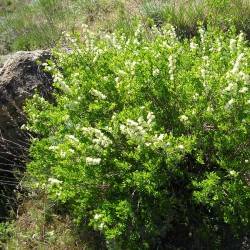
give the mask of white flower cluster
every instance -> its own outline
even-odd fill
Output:
[[[154,116],[153,112],[148,112],[147,117],[147,124],[151,124],[155,119],[155,114]]]
[[[60,144],[56,146],[53,146],[53,145],[49,147],[49,151],[50,150],[58,155],[63,159],[67,157],[65,156],[70,156],[75,153],[75,150],[71,148],[68,148],[66,149],[62,147],[64,145]]]
[[[62,183],[63,182],[59,180],[54,178],[49,178],[48,181],[50,185],[58,185]]]
[[[217,52],[221,52],[222,48],[222,46],[221,39],[219,38],[216,39],[217,46],[216,50]]]
[[[225,106],[225,109],[230,109],[233,105],[235,102],[234,98],[233,98],[229,100]]]
[[[50,146],[49,149],[50,150],[54,151],[58,149],[60,147],[56,146]]]
[[[190,44],[190,49],[192,50],[196,50],[198,46],[195,42],[191,41]]]
[[[244,93],[248,92],[248,87],[245,86],[243,87],[239,90],[239,93],[245,94]]]
[[[102,38],[106,40],[109,44],[115,48],[115,49],[120,50],[122,49],[122,47],[115,34],[113,33],[109,34],[105,33],[106,34],[102,34]],[[122,39],[123,41],[123,36]]]
[[[238,73],[238,75],[239,79],[243,81],[245,85],[249,85],[250,83],[250,75],[245,73],[241,71]]]
[[[229,173],[232,177],[237,177],[239,173],[234,170],[230,170]]]
[[[231,74],[235,74],[239,72],[240,66],[241,63],[244,57],[244,53],[240,53],[237,58],[233,66],[233,68],[231,72],[233,73]]]
[[[178,149],[182,150],[186,149],[185,148],[183,144],[179,144],[177,147]]]
[[[100,56],[101,55],[105,52],[104,51],[103,49],[95,48],[93,52],[94,52],[95,56],[94,55],[93,63],[95,63],[98,59]]]
[[[242,94],[243,94],[247,93],[249,89],[247,86],[250,82],[250,76],[247,74],[241,71],[238,71],[239,64],[236,59],[236,61],[234,67],[236,67],[227,73],[226,77],[228,80],[228,86],[223,90],[224,94],[225,92],[229,92],[232,94],[236,94],[237,91]],[[240,87],[239,88],[238,83],[242,81],[244,83],[242,87]]]
[[[141,125],[140,124],[140,123],[130,119],[129,118],[126,122],[126,125],[122,124],[120,125],[120,129],[122,133],[130,137],[131,138],[136,138],[138,139],[143,138],[146,133],[146,132],[145,128]]]
[[[108,97],[101,92],[93,88],[90,90],[90,94],[94,95],[92,96],[99,98],[97,99],[102,99],[103,100],[107,98]]]
[[[143,30],[142,27],[143,29],[142,24],[139,24],[136,29],[134,34],[136,38],[137,37],[138,37],[142,31]]]
[[[170,55],[168,59],[169,65],[169,70],[170,80],[173,81],[174,79],[174,73],[176,66],[176,61],[173,55]]]
[[[134,75],[135,73],[135,67],[137,64],[137,62],[135,61],[126,61],[125,64],[126,68],[128,68],[130,72],[131,75]]]
[[[145,142],[145,145],[149,147],[152,146],[156,147],[157,148],[163,146],[162,144],[165,137],[165,134],[156,134],[150,139],[150,143],[149,141]],[[166,144],[165,142],[164,146],[165,148],[171,144],[168,143]]]
[[[66,32],[62,32],[62,34],[67,41],[71,43],[73,44],[71,45],[77,45],[77,40],[68,33]]]
[[[231,92],[236,90],[237,88],[237,84],[233,83],[235,82],[230,82],[226,88],[223,90],[226,92]]]
[[[98,158],[86,157],[86,164],[89,165],[99,165],[101,162],[101,158]]]
[[[172,43],[174,43],[177,37],[175,29],[172,25],[167,28],[169,29],[164,30],[163,33],[166,37],[169,37]]]
[[[206,91],[208,90],[207,77],[208,75],[209,77],[209,66],[210,64],[208,56],[204,56],[202,57],[203,61],[203,64],[201,68],[201,76],[203,80],[203,85]]]
[[[73,135],[65,135],[65,138],[69,140],[74,143],[78,143],[80,141]]]
[[[236,46],[237,42],[236,39],[230,39],[230,43],[229,47],[231,52],[234,52],[236,50]]]
[[[161,71],[157,68],[154,68],[152,74],[154,77],[158,76],[160,72]]]
[[[188,121],[188,117],[185,115],[181,115],[179,118],[181,122],[186,123]]]
[[[104,217],[103,216],[102,214],[95,214],[94,216],[94,220],[97,222],[99,222],[98,227],[99,230],[103,230],[104,226],[105,228],[105,223],[102,221],[100,220]]]
[[[54,66],[47,65],[49,64],[45,62],[46,63],[42,63],[42,65],[45,69],[47,71],[52,71],[54,68]]]
[[[244,39],[244,34],[245,33],[241,32],[240,33],[238,36],[237,44],[237,48],[239,48],[243,45]]]
[[[155,118],[155,114],[154,116],[153,112],[148,112],[147,117],[147,121],[144,120],[143,117],[139,117],[137,121],[131,120],[132,119],[127,119],[126,124],[121,124],[120,127],[121,132],[131,138],[137,141],[145,141],[145,137],[147,134],[147,132],[151,130],[151,127],[154,120]]]
[[[100,146],[104,148],[106,148],[113,143],[112,142],[112,141],[98,129],[90,127],[84,127],[80,129],[85,133],[83,134],[85,134],[91,137],[92,137],[92,142],[96,145]]]
[[[205,42],[205,29],[201,27],[200,27],[198,31],[199,31],[201,42],[203,45]]]
[[[54,73],[53,79],[54,81],[61,89],[62,90],[66,93],[69,93],[70,92],[70,88],[69,87],[65,82],[63,78],[63,75],[58,71],[55,75]]]

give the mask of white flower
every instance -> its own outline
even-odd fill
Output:
[[[126,126],[123,124],[120,125],[120,130],[124,133],[126,129]]]
[[[99,165],[101,162],[101,158],[98,158],[86,157],[86,164],[89,165]]]
[[[179,118],[181,122],[185,122],[188,121],[188,117],[185,115],[181,115]]]
[[[158,137],[158,140],[161,141],[164,139],[164,134],[160,134]]]
[[[169,70],[170,80],[172,80],[173,82],[174,78],[174,71],[176,67],[175,64],[175,57],[174,59],[173,55],[170,55],[168,59],[169,65]]]
[[[241,70],[238,74],[245,83],[246,84],[248,84],[250,79],[250,76],[242,71]]]
[[[66,93],[70,93],[71,90],[70,89],[68,85],[67,85],[62,79],[59,83],[62,90]]]
[[[95,214],[94,217],[95,220],[97,220],[101,218],[103,216],[100,214]]]
[[[116,84],[118,85],[120,80],[119,76],[118,78],[117,76],[115,79]]]
[[[240,64],[244,56],[244,53],[241,53],[237,58],[235,62],[233,67],[232,72],[234,74],[238,72],[240,67]]]
[[[70,140],[75,142],[79,142],[79,140],[73,135],[66,135],[65,137]]]
[[[140,45],[140,41],[139,43],[138,39],[134,39],[133,42],[134,45]]]
[[[150,124],[151,124],[154,119],[155,119],[155,114],[154,116],[153,112],[149,112],[147,116],[147,121],[148,119],[147,123]]]
[[[217,50],[219,52],[221,52],[222,46],[221,42],[219,38],[217,38],[217,47],[218,45]]]
[[[235,87],[235,84],[231,83],[229,83],[229,85],[223,90],[227,92],[228,92],[232,91]]]
[[[233,98],[229,100],[228,105],[231,105],[235,102]]]
[[[182,150],[184,149],[184,145],[180,144],[179,146],[178,144],[178,148]]]
[[[51,185],[57,185],[62,183],[63,182],[59,180],[54,178],[49,178],[48,181]]]
[[[239,92],[240,93],[245,93],[249,90],[248,89],[247,87],[244,87],[240,89]]]
[[[237,46],[240,46],[244,40],[244,34],[242,31],[238,36],[238,41]]]
[[[60,156],[63,158],[67,157],[66,156],[66,152],[65,152],[61,150],[60,152]]]
[[[236,40],[234,39],[230,39],[230,50],[233,51],[235,50],[236,46]]]
[[[215,110],[210,106],[207,107],[207,112],[213,112]]]
[[[21,127],[22,130],[27,129],[26,123],[25,125],[24,123]]]
[[[112,143],[110,139],[105,136],[104,136],[100,138],[96,138],[92,140],[93,143],[105,148],[107,147]]]
[[[205,38],[205,32],[204,28],[200,27],[202,28],[199,28],[199,32],[202,44],[203,42],[204,44]]]
[[[168,29],[164,31],[164,35],[169,36],[171,39],[173,43],[176,38],[176,34],[175,29],[173,26],[169,26],[171,27],[168,27]]]
[[[137,121],[138,121],[139,124],[141,124],[145,121],[144,120],[142,116],[140,117],[139,117]]]
[[[231,98],[225,106],[226,109],[229,109],[234,103],[235,101],[232,97],[232,100]]]
[[[100,99],[104,99],[103,100],[107,98],[108,97],[101,92],[97,90],[92,88],[90,91],[90,95],[91,94],[96,97]]]
[[[58,146],[51,146],[50,145],[49,150],[55,151],[54,150],[58,149]]]
[[[229,173],[230,175],[235,177],[239,174],[234,170],[230,170]]]
[[[98,225],[99,230],[102,230],[103,229],[105,225],[103,221],[102,223],[100,223],[99,227]]]
[[[90,137],[91,137],[93,143],[98,145],[102,147],[108,147],[113,142],[100,130],[95,128],[89,127],[84,127],[80,130],[82,130],[84,134]],[[109,129],[109,127],[105,128],[108,129]]]
[[[201,70],[201,74],[202,78],[205,78],[206,76],[206,71],[203,67]]]
[[[197,94],[196,92],[193,96],[193,99],[196,100],[197,100],[197,99],[199,96],[198,92]]]
[[[126,72],[124,70],[120,70],[119,69],[118,74],[122,76],[126,75]]]
[[[128,119],[127,122],[128,125],[131,126],[135,126],[135,127],[139,125],[138,123],[130,119]]]
[[[142,124],[144,121],[142,117],[142,123],[140,123],[141,119],[139,117],[138,122],[135,121],[127,118],[126,125],[122,124],[120,125],[120,129],[122,133],[130,137],[130,138],[138,140],[138,139],[141,140],[143,139],[146,132]]]
[[[153,69],[153,73],[152,73],[154,77],[159,75],[160,71],[158,68],[154,68],[156,69]]]
[[[196,49],[198,45],[192,41],[190,43],[190,48],[191,50],[195,50]]]

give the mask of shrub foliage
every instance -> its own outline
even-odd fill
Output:
[[[233,29],[225,33],[200,27],[198,35],[190,40],[180,40],[176,35],[174,27],[167,25],[160,30],[154,26],[149,36],[147,31],[139,25],[130,37],[126,37],[121,31],[114,34],[94,34],[86,29],[81,42],[66,35],[70,49],[58,49],[53,52],[57,62],[48,62],[45,68],[54,74],[54,87],[60,90],[55,95],[56,103],[49,103],[37,94],[27,103],[26,110],[29,118],[27,126],[28,130],[39,135],[39,139],[34,139],[30,150],[32,159],[28,166],[31,182],[35,188],[45,189],[52,200],[65,207],[79,225],[87,224],[104,235],[108,247],[112,249],[142,249],[173,246],[177,247],[188,242],[190,249],[204,249],[207,243],[211,249],[221,246],[227,237],[243,235],[250,226],[249,149],[249,113],[250,51],[243,34],[235,35]]]

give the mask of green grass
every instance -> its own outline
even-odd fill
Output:
[[[191,36],[195,34],[197,29],[197,22],[210,23],[219,26],[224,30],[233,24],[239,30],[243,30],[250,39],[250,1],[246,0],[140,0],[74,0],[38,0],[33,2],[20,0],[4,0],[0,7],[0,15],[3,19],[0,23],[0,54],[8,53],[9,51],[26,50],[53,47],[61,37],[62,31],[75,32],[81,32],[82,23],[87,23],[91,29],[111,31],[118,27],[123,27],[128,33],[133,19],[141,19],[149,26],[153,23],[159,26],[169,22],[176,26],[179,35],[186,36]]]

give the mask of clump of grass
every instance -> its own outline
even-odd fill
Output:
[[[72,222],[68,216],[57,215],[54,210],[53,204],[49,204],[45,194],[40,194],[28,199],[25,199],[18,212],[17,220],[11,224],[5,224],[0,227],[0,236],[3,232],[4,237],[2,237],[2,247],[9,249],[61,249],[78,250],[87,248],[87,243],[79,239],[78,234],[75,230],[72,229]]]
[[[250,38],[250,2],[246,0],[172,0],[168,1],[160,0],[143,0],[141,6],[142,12],[144,17],[153,19],[157,25],[162,25],[163,23],[170,22],[176,27],[179,34],[186,36],[191,36],[195,34],[197,30],[197,23],[201,22],[204,24],[209,23],[215,26],[218,26],[224,30],[233,25],[240,31],[241,30],[245,32]]]

